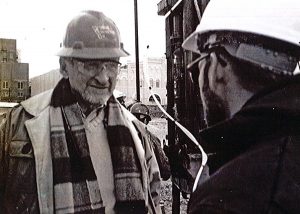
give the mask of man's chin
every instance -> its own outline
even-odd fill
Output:
[[[86,92],[80,92],[74,89],[72,89],[72,92],[75,97],[76,97],[78,102],[88,107],[88,106],[90,107],[95,106],[106,105],[106,104],[108,100],[111,96],[111,94],[110,93],[100,94],[93,93],[85,91]]]
[[[214,125],[218,123],[227,119],[228,117],[227,106],[223,100],[218,96],[213,93],[214,92],[208,91],[206,94],[206,96],[203,104],[204,110],[204,116],[207,127],[213,126]]]
[[[95,106],[102,105],[106,105],[108,100],[109,99],[111,95],[110,96],[108,95],[104,95],[106,96],[98,97],[89,97],[87,96],[84,100],[91,105]]]

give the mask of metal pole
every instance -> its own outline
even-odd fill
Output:
[[[137,96],[136,97],[137,101],[140,101],[140,86],[139,69],[139,52],[138,31],[138,11],[137,0],[134,0],[134,9],[135,27],[135,46],[136,64],[136,92]]]

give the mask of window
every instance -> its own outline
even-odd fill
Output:
[[[23,89],[24,84],[22,83],[24,82],[18,82],[18,89]]]
[[[18,97],[23,97],[23,92],[18,92]]]
[[[8,81],[3,81],[2,84],[2,88],[4,89],[8,89]]]
[[[160,95],[154,94],[155,98],[157,99],[160,104],[161,102],[161,100],[159,96]],[[152,94],[149,98],[149,102],[155,102],[154,97],[153,99]]]
[[[3,97],[9,97],[9,92],[4,92],[2,93]]]
[[[157,78],[156,83],[156,88],[159,88],[160,86],[160,82]]]
[[[3,54],[2,62],[7,62],[7,50],[2,50]]]
[[[150,79],[150,87],[153,88],[154,84],[153,79]]]

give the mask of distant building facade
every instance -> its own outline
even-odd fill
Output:
[[[140,72],[140,97],[142,102],[147,105],[154,104],[154,102],[150,95],[150,92],[144,78],[144,72],[147,72],[150,80],[150,84],[154,93],[163,105],[167,104],[166,89],[166,83],[167,79],[166,70],[166,59],[162,57],[158,58],[147,58],[140,62],[139,66]],[[132,99],[136,99],[136,83],[135,62],[128,61],[126,65],[121,68],[116,87],[116,89],[122,92],[127,96],[126,100]],[[41,75],[30,79],[31,91],[31,96],[33,96],[49,89],[53,88],[62,77],[58,69]]]
[[[1,84],[0,89],[0,101],[17,102],[22,101],[26,99],[30,96],[29,91],[29,63],[18,63],[18,56],[16,46],[16,39],[4,39],[0,38],[0,80]]]
[[[166,61],[165,57],[151,57],[145,58],[139,64],[140,76],[139,74],[140,80],[140,98],[141,102],[147,105],[154,104],[154,101],[150,94],[149,87],[150,85],[153,92],[159,100],[161,104],[166,105],[167,103],[167,92],[166,88],[167,78],[167,70]],[[136,99],[136,69],[135,62],[128,61],[126,66],[121,68],[116,87],[116,89],[125,93],[127,98],[125,99]],[[149,76],[149,83],[145,80],[145,76]]]
[[[62,76],[60,73],[59,69],[55,69],[57,70],[51,70],[51,71],[41,75],[31,78],[30,79],[31,92],[31,96],[33,96],[50,89],[54,88],[55,86],[62,77]]]

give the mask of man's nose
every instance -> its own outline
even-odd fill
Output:
[[[100,69],[96,72],[95,79],[100,83],[106,84],[107,83],[109,79],[108,72],[107,73],[106,68],[102,68]]]

